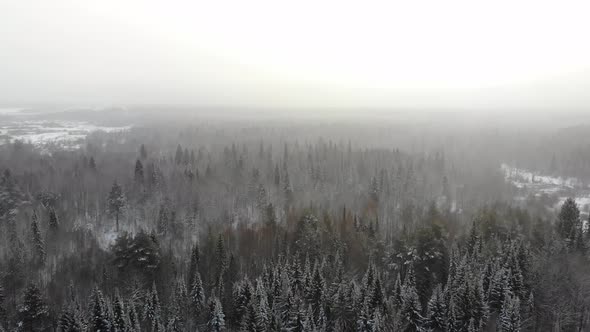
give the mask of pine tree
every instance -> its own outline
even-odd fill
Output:
[[[215,257],[217,264],[215,273],[215,287],[218,292],[218,296],[220,297],[222,296],[223,278],[224,273],[227,267],[227,254],[224,243],[223,236],[219,234],[215,253]]]
[[[115,180],[108,196],[108,211],[111,217],[115,217],[116,223],[116,231],[119,232],[119,218],[122,213],[126,203],[125,197],[122,190],[121,186]]]
[[[461,323],[460,318],[458,315],[455,303],[452,296],[449,304],[448,317],[446,324],[446,330],[444,331],[453,332],[459,332],[463,331],[463,327]]]
[[[447,306],[445,301],[443,292],[442,288],[439,283],[434,289],[431,298],[428,303],[427,310],[426,328],[430,329],[433,331],[444,331],[446,326],[447,318]]]
[[[144,182],[144,172],[143,165],[139,159],[137,159],[136,162],[134,172],[134,179],[136,183],[141,184]]]
[[[360,311],[356,326],[356,331],[361,332],[372,332],[372,328],[373,324],[371,317],[371,309],[370,309],[367,301],[364,301]]]
[[[382,286],[381,279],[378,277],[376,277],[374,285],[372,291],[370,303],[370,306],[372,310],[382,310],[384,313],[386,309],[385,301],[385,297],[384,292]]]
[[[520,304],[520,301],[518,297],[514,297],[506,295],[502,306],[502,310],[499,317],[499,324],[501,332],[517,332],[521,330]]]
[[[311,303],[313,310],[314,316],[312,317],[317,318],[318,315],[324,304],[326,291],[325,288],[325,281],[318,263],[316,261],[315,265],[313,275],[311,282],[311,287],[309,303]]]
[[[510,286],[510,271],[503,268],[499,268],[495,273],[490,283],[488,294],[488,301],[491,311],[499,312],[504,302],[506,293],[507,295],[512,293]]]
[[[111,332],[112,323],[109,319],[108,314],[108,310],[106,302],[103,296],[101,291],[96,286],[92,295],[92,308],[91,327],[91,331],[96,332]]]
[[[580,212],[578,206],[573,198],[569,198],[563,203],[558,217],[557,228],[558,233],[565,239],[572,242],[575,238],[578,229],[581,229]]]
[[[247,315],[248,309],[251,304],[253,300],[253,291],[252,286],[249,280],[246,279],[241,282],[235,286],[234,293],[234,311],[233,320],[235,325],[241,325],[246,315]]]
[[[290,206],[291,203],[293,199],[293,188],[292,188],[288,172],[286,171],[285,170],[284,179],[283,191],[285,199],[285,203],[287,207]]]
[[[153,283],[151,291],[146,294],[147,298],[145,307],[144,316],[148,322],[150,322],[153,329],[159,329],[162,324],[162,319],[161,308],[158,294],[155,283]]]
[[[199,272],[195,270],[195,274],[192,278],[194,283],[191,286],[190,296],[190,300],[191,306],[193,310],[194,316],[196,319],[202,315],[205,303],[205,297],[201,279]]]
[[[64,310],[60,316],[58,323],[59,331],[64,332],[77,332],[84,331],[84,326],[77,318],[73,312],[69,310]]]
[[[253,303],[249,303],[251,304],[247,307],[246,314],[243,319],[240,325],[240,331],[247,332],[257,332],[258,330],[258,322],[259,320],[258,313]]]
[[[157,226],[157,230],[159,235],[166,235],[168,231],[170,224],[170,214],[169,203],[168,199],[165,199],[164,203],[161,204],[160,207],[158,215]]]
[[[191,253],[189,269],[189,276],[188,274],[189,285],[193,285],[194,280],[193,279],[198,271],[199,267],[200,257],[200,252],[199,247],[196,243],[192,248]]]
[[[411,331],[420,331],[423,319],[421,315],[421,308],[419,299],[415,287],[411,285],[407,286],[404,285],[402,292],[402,303],[400,313],[404,323],[404,331],[410,332]]]
[[[113,312],[114,316],[113,324],[116,329],[123,332],[130,331],[131,327],[129,323],[128,318],[127,311],[123,302],[119,294],[118,289],[115,296]]]
[[[137,313],[136,308],[134,303],[128,301],[127,305],[128,311],[128,315],[130,330],[132,332],[139,332],[141,331],[140,324],[140,319],[138,314]]]
[[[26,289],[23,298],[23,303],[18,312],[18,317],[25,331],[32,331],[43,330],[48,318],[48,308],[44,299],[40,291],[34,284],[30,283]]]
[[[217,298],[213,297],[210,302],[209,307],[209,311],[207,327],[207,332],[219,332],[225,330],[225,316],[220,302]]]
[[[42,239],[37,216],[36,212],[33,212],[32,220],[31,225],[31,230],[32,240],[35,251],[35,257],[38,264],[44,264],[46,256],[45,245]]]

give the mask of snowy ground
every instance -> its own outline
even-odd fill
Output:
[[[131,126],[109,127],[96,125],[88,122],[59,120],[40,120],[38,114],[23,108],[0,108],[0,144],[4,144],[17,141],[22,141],[26,143],[30,143],[38,148],[57,147],[65,149],[74,149],[79,148],[88,134],[95,131],[115,132],[128,130]]]
[[[514,167],[506,164],[502,164],[501,169],[505,175],[505,179],[516,187],[523,191],[523,194],[528,195],[540,196],[544,194],[558,198],[558,203],[553,208],[559,208],[568,197],[574,197],[581,211],[586,211],[590,210],[590,192],[589,187],[584,185],[579,179],[570,177],[556,177],[542,174],[528,170]]]

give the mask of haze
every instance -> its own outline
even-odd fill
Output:
[[[447,1],[443,2],[309,1],[286,2],[276,1],[102,1],[88,2],[58,0],[49,2],[33,1],[2,1],[0,5],[0,102],[8,104],[53,103],[207,105],[262,107],[366,107],[397,108],[401,107],[479,110],[486,109],[586,109],[590,104],[590,45],[587,41],[590,22],[587,18],[588,4],[584,2],[544,1]]]

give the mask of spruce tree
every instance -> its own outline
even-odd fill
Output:
[[[114,217],[116,222],[116,231],[119,232],[119,219],[121,215],[126,204],[125,196],[121,187],[115,180],[108,195],[108,211],[111,217]]]
[[[136,310],[135,304],[131,302],[128,302],[127,305],[128,311],[128,315],[130,330],[132,332],[139,332],[141,331],[140,322],[140,318]]]
[[[418,296],[416,291],[414,287],[408,287],[403,290],[402,295],[402,305],[400,311],[405,323],[405,331],[419,331],[422,323],[421,308]]]
[[[204,291],[200,275],[198,271],[195,271],[195,275],[192,277],[193,281],[190,292],[190,302],[194,317],[197,319],[202,315],[205,303],[205,298]]]
[[[84,327],[82,323],[78,320],[74,313],[68,309],[67,309],[62,312],[59,319],[58,324],[59,331],[64,332],[77,332],[84,331]]]
[[[37,216],[36,212],[33,212],[31,226],[31,233],[35,256],[36,262],[39,264],[44,264],[46,256],[45,245],[44,241],[42,239],[41,233]]]
[[[499,324],[501,332],[517,332],[521,330],[520,302],[519,297],[514,297],[507,295],[504,300],[499,318]]]
[[[442,287],[439,283],[434,289],[432,296],[428,303],[427,310],[427,317],[425,327],[434,331],[444,331],[446,326],[447,320],[447,304],[445,301]]]
[[[213,297],[210,302],[209,307],[209,312],[207,326],[207,332],[219,332],[225,330],[225,316],[220,302],[217,298]]]
[[[155,283],[153,283],[151,291],[146,294],[147,298],[145,307],[144,316],[153,328],[160,328],[163,323],[162,320],[162,315],[159,297],[158,294]]]
[[[577,232],[581,227],[580,216],[580,212],[578,206],[573,198],[567,198],[563,204],[560,211],[558,218],[557,225],[557,230],[561,237],[571,242],[574,240]]]
[[[118,290],[116,290],[116,294],[115,296],[113,312],[114,316],[113,324],[117,331],[130,331],[131,327],[128,320],[127,310],[125,306],[123,301],[120,296]]]
[[[137,159],[136,162],[134,172],[134,179],[137,184],[143,184],[144,180],[144,172],[143,165],[139,159]]]
[[[18,317],[25,331],[40,331],[44,329],[49,314],[47,305],[40,291],[34,283],[30,283],[25,290],[23,298],[23,303],[18,310]]]
[[[112,323],[109,319],[107,304],[105,300],[101,291],[96,286],[92,294],[91,325],[91,331],[96,332],[110,332],[112,327]]]
[[[199,268],[200,256],[200,252],[198,244],[194,244],[191,251],[189,270],[188,281],[189,279],[189,284],[192,287],[194,280],[193,280],[197,273]]]

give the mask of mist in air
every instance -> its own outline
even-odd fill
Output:
[[[590,331],[590,57],[588,4],[575,1],[388,1],[160,1],[0,1],[0,331],[119,332],[239,331],[258,332],[361,332]]]

